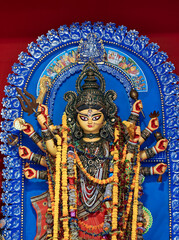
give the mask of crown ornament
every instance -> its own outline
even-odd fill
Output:
[[[105,81],[103,75],[99,71],[98,67],[94,62],[90,60],[84,66],[81,73],[77,79],[76,83],[76,87],[77,93],[70,91],[64,94],[64,99],[68,102],[65,110],[67,115],[67,119],[69,126],[74,124],[76,119],[77,112],[78,112],[84,109],[97,109],[101,111],[104,115],[107,120],[113,125],[115,121],[115,115],[117,111],[117,108],[113,101],[117,98],[116,92],[112,90],[105,91]]]

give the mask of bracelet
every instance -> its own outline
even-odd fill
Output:
[[[29,137],[31,138],[33,142],[37,144],[37,143],[43,139],[41,137],[38,133],[34,132],[33,132]]]
[[[128,119],[128,121],[133,123],[137,123],[139,116],[139,114],[132,111]]]
[[[46,180],[48,179],[47,175],[47,171],[42,170],[40,171],[39,172],[39,176],[38,174],[39,179]]]
[[[141,174],[144,176],[152,175],[150,170],[152,169],[149,167],[141,167]]]
[[[147,127],[141,132],[141,137],[145,140],[151,135],[152,131]]]
[[[54,125],[53,124],[53,123],[49,115],[47,117],[48,122],[48,126]]]
[[[36,173],[36,178],[39,179],[39,170],[37,170]]]
[[[47,128],[46,130],[42,130],[42,135],[45,141],[47,141],[53,139],[53,135]]]
[[[154,175],[154,167],[150,167],[150,175]]]
[[[133,153],[136,151],[137,147],[137,143],[135,143],[129,140],[127,146],[127,150],[128,152]]]
[[[153,149],[156,155],[157,154],[159,153],[154,145]]]
[[[33,153],[31,156],[31,159],[29,159],[35,163],[40,165],[40,162],[43,156],[42,155]]]
[[[147,158],[151,158],[156,155],[156,152],[154,147],[150,148],[144,150],[147,156]]]

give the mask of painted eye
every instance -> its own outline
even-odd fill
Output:
[[[91,118],[93,119],[91,120],[95,121],[99,120],[101,116],[102,115],[98,115]]]
[[[80,119],[83,121],[88,121],[88,117],[82,116],[80,116]]]

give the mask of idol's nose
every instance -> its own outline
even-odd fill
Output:
[[[88,122],[88,124],[92,124],[92,118],[89,117]]]

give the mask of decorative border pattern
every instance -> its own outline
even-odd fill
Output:
[[[92,25],[91,22],[84,22],[81,26],[77,23],[73,23],[69,28],[65,25],[58,28],[58,32],[53,29],[47,32],[47,36],[43,35],[37,38],[37,43],[33,42],[28,45],[28,53],[21,52],[18,59],[20,63],[15,63],[12,67],[13,73],[8,75],[8,81],[9,85],[4,88],[6,97],[2,100],[3,108],[1,114],[5,120],[1,123],[2,132],[0,138],[3,143],[0,147],[2,154],[6,155],[3,160],[5,167],[3,170],[3,176],[5,180],[2,185],[3,191],[2,198],[4,205],[2,208],[2,212],[5,218],[6,223],[3,235],[5,239],[23,239],[23,219],[21,215],[23,211],[23,188],[22,184],[23,180],[22,163],[18,155],[17,149],[8,145],[7,141],[9,133],[19,134],[13,127],[13,120],[21,115],[21,108],[16,97],[17,93],[15,87],[22,88],[26,86],[36,68],[45,58],[49,56],[60,48],[65,48],[70,45],[77,44],[81,38],[86,39],[89,33],[95,33],[97,37],[102,39],[104,43],[113,46],[117,45],[132,53],[143,60],[150,68],[153,72],[156,78],[159,88],[161,98],[164,123],[163,129],[166,137],[170,140],[167,157],[169,176],[169,197],[170,225],[170,239],[179,239],[179,233],[178,215],[179,207],[179,155],[177,138],[178,122],[177,109],[178,111],[177,83],[179,79],[177,75],[173,73],[174,65],[170,62],[166,62],[167,58],[167,54],[163,52],[158,52],[159,46],[155,43],[149,43],[149,39],[145,36],[138,36],[137,30],[131,30],[127,31],[127,27],[123,26],[117,26],[113,23],[109,23],[104,26],[102,22],[97,22]],[[106,66],[101,66],[105,68],[109,70]],[[118,77],[116,72],[115,76]]]
[[[146,78],[143,72],[138,64],[130,57],[128,55],[116,50],[112,48],[105,47],[105,49],[107,56],[106,63],[109,63],[114,66],[118,68],[120,72],[123,71],[128,77],[129,81],[131,81],[133,85],[138,92],[146,92],[148,91],[148,87]],[[45,68],[41,75],[39,79],[45,75],[51,78],[54,83],[53,79],[57,79],[61,72],[62,74],[64,69],[65,70],[70,68],[70,72],[71,70],[71,66],[75,65],[77,54],[77,47],[74,48],[71,48],[61,53],[53,58],[48,64]],[[38,97],[39,92],[39,88],[40,82],[38,82],[37,86],[37,90],[36,92]]]

